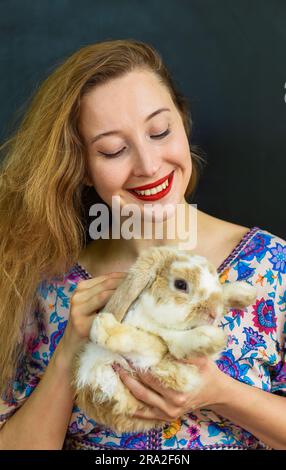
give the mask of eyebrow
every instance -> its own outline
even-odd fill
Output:
[[[90,144],[91,144],[106,136],[117,134],[119,134],[122,132],[119,130],[113,130],[111,131],[110,131],[99,134],[96,136],[92,138],[91,137]],[[153,112],[145,118],[144,122],[146,122],[148,121],[158,114],[164,111],[172,111],[168,108],[160,108]]]

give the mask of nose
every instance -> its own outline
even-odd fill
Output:
[[[211,309],[209,312],[209,316],[213,319],[215,319],[217,316],[217,312],[215,310]]]
[[[213,309],[209,309],[204,317],[204,321],[206,321],[206,323],[210,325],[214,325],[216,322],[216,321],[218,318],[217,312]]]
[[[208,314],[211,321],[215,321],[217,319],[221,316],[223,312],[222,301],[220,294],[216,292],[215,292],[210,295],[208,305]]]
[[[133,172],[134,176],[139,177],[145,176],[146,177],[152,177],[159,174],[159,170],[161,165],[161,159],[156,152],[152,152],[148,146],[141,146],[136,152]]]

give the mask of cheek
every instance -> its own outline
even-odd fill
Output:
[[[96,190],[103,200],[110,202],[113,194],[117,193],[121,189],[124,184],[124,172],[117,170],[115,166],[115,162],[111,161],[101,161],[97,160],[99,161],[91,163],[89,166],[90,177],[94,186]]]
[[[187,187],[191,177],[192,171],[192,162],[190,149],[188,141],[186,138],[182,137],[182,138],[175,141],[172,145],[170,152],[172,162],[181,170],[183,179],[182,184],[183,186]]]
[[[186,168],[187,178],[190,179],[192,172],[192,160],[190,152],[186,158]]]
[[[190,147],[189,142],[185,133],[184,131],[184,137],[182,138],[180,152],[181,152],[182,160],[182,165],[183,165],[185,170],[186,170],[187,177],[188,179],[191,175],[192,169],[192,161]]]
[[[191,159],[190,149],[188,140],[184,131],[181,131],[178,135],[176,139],[174,139],[170,145],[169,151],[175,161],[180,165],[185,168],[189,167]]]

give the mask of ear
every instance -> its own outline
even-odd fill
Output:
[[[248,306],[254,302],[257,295],[257,288],[248,283],[243,281],[237,281],[228,283],[222,285],[223,291],[224,303],[227,308],[237,308],[239,309]]]
[[[152,247],[143,251],[129,270],[127,275],[106,304],[102,310],[113,313],[114,317],[120,322],[122,321],[131,305],[139,296],[143,290],[150,287],[153,283],[160,269],[164,266],[168,255],[174,256],[173,251],[166,249],[161,249],[164,247]]]

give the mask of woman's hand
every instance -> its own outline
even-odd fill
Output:
[[[70,303],[71,304],[68,322],[62,338],[55,352],[63,358],[65,364],[69,365],[74,355],[83,344],[88,340],[91,327],[96,314],[105,305],[116,289],[125,277],[127,273],[123,272],[113,272],[90,279],[80,281],[72,295]]]
[[[181,362],[197,365],[202,379],[202,386],[196,391],[185,393],[179,392],[165,387],[154,377],[149,373],[144,373],[136,371],[137,379],[131,376],[123,369],[119,367],[118,372],[122,381],[134,396],[148,406],[148,410],[135,412],[134,417],[167,421],[173,421],[188,412],[203,408],[210,408],[213,404],[223,403],[224,393],[232,379],[220,370],[215,363],[215,362],[205,357],[200,357],[182,361]]]

